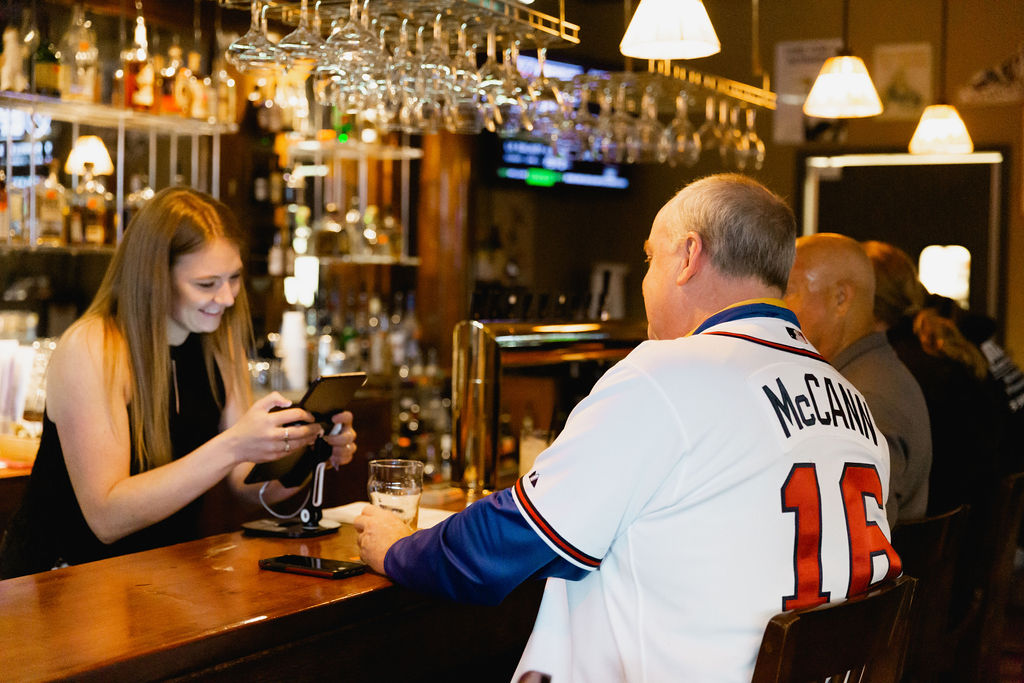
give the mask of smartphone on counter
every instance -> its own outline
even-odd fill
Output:
[[[366,567],[365,563],[290,554],[275,557],[259,559],[259,568],[275,571],[300,574],[323,578],[338,579],[359,575],[365,572]]]

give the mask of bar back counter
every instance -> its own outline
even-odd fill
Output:
[[[339,581],[261,570],[258,559],[289,553],[344,559],[358,555],[354,528],[344,523],[339,533],[314,539],[253,538],[238,532],[0,582],[0,679],[15,681],[74,680],[119,681],[188,680],[302,681],[306,680],[383,681],[509,681],[531,630],[543,585],[539,580],[520,587],[496,608],[462,605],[413,593],[372,572]]]

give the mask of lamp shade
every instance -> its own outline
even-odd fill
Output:
[[[878,115],[883,111],[883,107],[863,60],[851,55],[839,55],[828,59],[823,65],[803,105],[803,111],[806,115],[821,118],[858,118]]]
[[[85,171],[85,164],[92,163],[92,174],[97,175],[111,175],[114,171],[112,160],[101,138],[94,135],[84,135],[77,139],[67,159],[64,170],[70,174],[82,175]]]
[[[690,59],[708,56],[720,52],[721,45],[705,8],[701,0],[641,0],[620,43],[620,51],[623,55],[635,58],[659,60],[672,59]]]
[[[909,144],[909,152],[919,154],[968,154],[973,152],[974,146],[965,124],[954,106],[945,104],[937,104],[926,107]]]

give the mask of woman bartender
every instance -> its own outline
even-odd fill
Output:
[[[311,445],[321,435],[332,446],[333,465],[348,463],[356,447],[351,412],[333,416],[341,433],[326,436],[309,413],[297,407],[270,412],[291,403],[275,391],[252,404],[246,349],[253,336],[242,276],[243,233],[227,207],[207,195],[185,188],[169,188],[158,193],[130,223],[90,307],[63,335],[48,365],[46,408],[40,445],[25,497],[0,546],[0,577],[7,578],[194,539],[199,534],[199,497],[224,478],[239,497],[256,500],[257,487],[241,483],[253,463],[271,461]],[[275,482],[262,493],[266,502],[280,501],[295,492]]]

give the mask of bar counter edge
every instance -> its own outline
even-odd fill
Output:
[[[533,626],[543,587],[541,580],[525,583],[496,607],[459,604],[409,591],[372,572],[339,581],[259,570],[259,558],[291,553],[351,560],[357,553],[354,529],[345,523],[338,534],[312,539],[253,538],[237,532],[0,582],[0,679],[21,681],[64,680],[100,681],[209,680],[278,681],[282,680],[409,681],[509,681]]]

